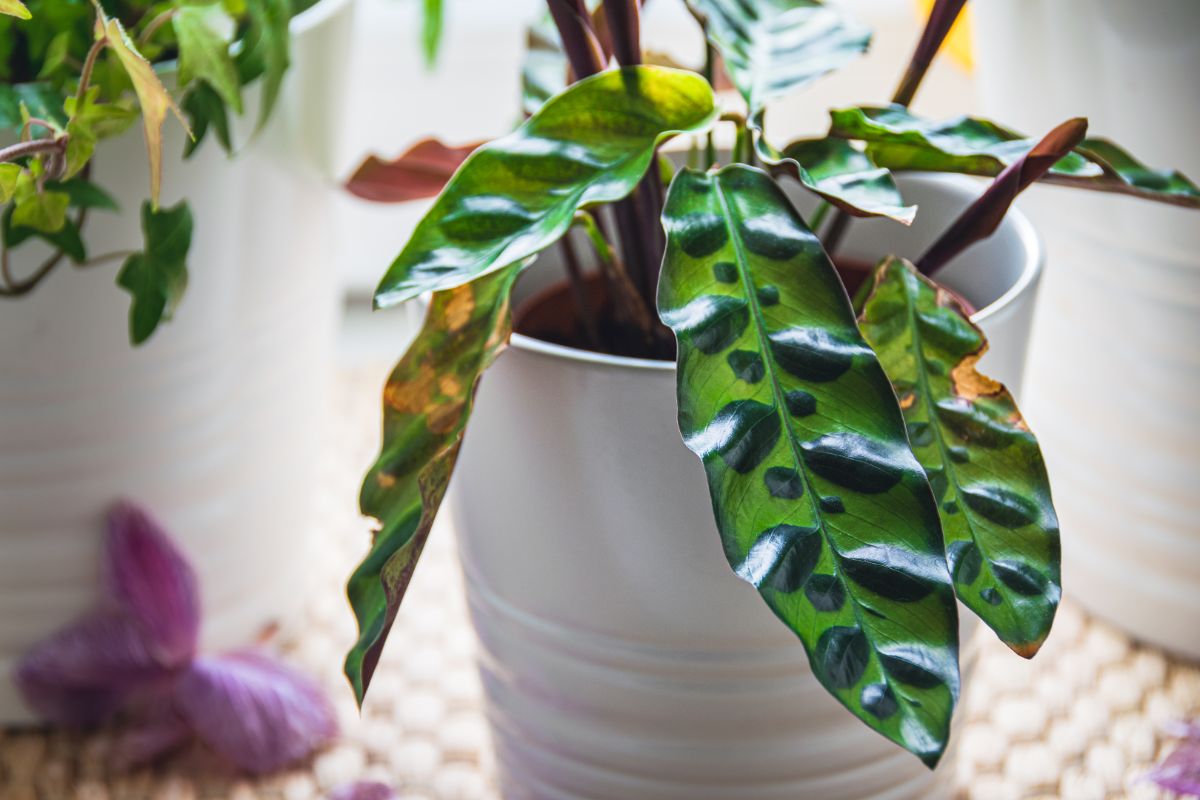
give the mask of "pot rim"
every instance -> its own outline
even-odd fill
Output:
[[[1025,263],[1016,281],[994,301],[970,316],[972,323],[978,324],[1003,311],[1036,284],[1045,263],[1045,249],[1041,238],[1030,221],[1019,208],[1010,208],[1005,221],[1012,224],[1019,241]],[[674,360],[669,361],[603,354],[588,350],[551,343],[514,331],[510,338],[510,347],[539,355],[608,367],[665,372],[674,371],[677,365]],[[945,184],[974,192],[974,182],[964,176],[932,172],[913,171],[905,177]]]

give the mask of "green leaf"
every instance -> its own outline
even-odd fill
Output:
[[[48,120],[60,125],[65,124],[66,118],[63,112],[63,98],[60,92],[49,82],[35,82],[33,83],[7,84],[0,85],[0,130],[19,131],[25,121],[20,108],[24,105],[29,115]]]
[[[66,127],[68,138],[65,156],[67,166],[63,177],[70,178],[78,174],[91,159],[98,140],[122,133],[136,121],[139,116],[137,110],[116,103],[98,104],[95,101],[99,93],[98,87],[92,87],[80,103],[75,97],[68,98],[64,108],[69,117]]]
[[[65,65],[68,56],[72,37],[70,31],[62,31],[52,38],[42,60],[42,64],[37,76],[40,80],[51,77],[61,67]]]
[[[205,82],[195,85],[182,102],[182,108],[189,118],[193,131],[193,137],[185,143],[184,158],[190,157],[203,141],[211,124],[219,143],[228,154],[232,154],[232,143],[228,118],[225,104],[217,93]]]
[[[27,228],[43,233],[53,233],[62,229],[66,221],[66,212],[70,203],[70,198],[65,192],[53,191],[48,189],[22,194],[20,190],[21,179],[19,177],[12,219],[13,225]],[[28,177],[23,173],[21,178]]]
[[[32,18],[31,14],[24,4],[19,0],[0,0],[0,14],[17,17],[18,19],[27,20]]]
[[[879,166],[895,170],[932,170],[993,177],[1022,156],[1037,142],[989,121],[962,116],[943,121],[935,121],[917,117],[901,106],[850,108],[832,111],[831,136],[867,141],[866,154]],[[1057,163],[1042,180],[1046,182],[1117,193],[1189,207],[1200,208],[1200,188],[1177,171],[1148,169],[1118,146],[1103,139],[1089,139]]]
[[[678,70],[643,66],[603,72],[573,85],[550,101],[516,131],[477,149],[454,175],[383,278],[374,296],[377,307],[389,306],[429,291],[449,288],[536,254],[568,232],[577,209],[622,199],[633,190],[651,163],[657,146],[672,134],[703,131],[717,118],[711,87],[697,74]]]
[[[390,628],[442,500],[457,457],[479,376],[506,345],[511,331],[509,292],[522,265],[512,265],[468,284],[435,293],[422,328],[412,346],[390,375],[384,393],[383,441],[380,454],[364,480],[360,498],[361,512],[379,522],[370,551],[351,577],[346,591],[358,622],[359,638],[346,658],[345,672],[361,705]]]
[[[48,233],[25,227],[16,226],[12,220],[14,208],[10,206],[4,213],[2,224],[3,242],[5,247],[11,250],[16,248],[31,238],[41,239],[66,255],[75,263],[83,263],[87,258],[86,249],[78,227],[74,221],[68,218],[59,230]]]
[[[880,264],[860,324],[899,396],[912,446],[934,488],[956,595],[1020,655],[1031,658],[1048,635],[1061,593],[1059,528],[1040,450],[1007,388],[976,371],[976,364],[988,348],[984,334],[972,323],[956,300],[904,261],[891,257]]]
[[[444,23],[444,15],[443,0],[423,0],[423,11],[421,37],[423,54],[427,65],[431,67],[435,64],[442,38]]]
[[[757,145],[759,157],[767,164],[778,167],[799,180],[801,184],[828,202],[852,215],[862,217],[881,216],[890,218],[907,225],[915,219],[916,207],[905,204],[891,172],[875,165],[869,157],[845,140],[831,137],[793,142],[781,153],[776,152],[760,135]]]
[[[731,80],[746,100],[750,119],[757,125],[761,125],[761,116],[770,102],[842,66],[865,51],[870,43],[871,33],[836,6],[826,5],[818,0],[762,0],[752,3],[741,0],[688,0],[689,5],[697,16],[705,20],[707,37],[720,52]]]
[[[66,193],[69,199],[69,206],[79,208],[91,208],[115,211],[119,211],[119,206],[115,199],[103,189],[96,184],[80,178],[58,182],[47,182],[47,188],[56,190]]]
[[[196,80],[203,80],[213,88],[223,101],[240,114],[242,110],[239,76],[232,58],[229,53],[229,43],[214,26],[214,13],[225,19],[223,11],[218,7],[190,6],[186,5],[177,9],[172,21],[179,47],[179,78],[181,85],[185,86]]]
[[[258,124],[259,129],[267,121],[277,100],[290,59],[290,43],[289,24],[292,10],[290,0],[246,0],[246,9],[250,20],[243,47],[235,60],[242,85],[261,76],[263,81],[262,101]]]
[[[704,462],[725,554],[737,575],[755,586],[772,610],[804,642],[815,676],[847,708],[873,728],[934,766],[945,748],[959,685],[956,607],[932,494],[919,464],[908,447],[902,415],[882,367],[862,337],[842,284],[822,247],[768,174],[735,164],[712,175],[683,169],[670,187],[663,219],[669,238],[658,297],[660,315],[678,336],[679,423],[686,443]]]
[[[19,178],[22,173],[22,167],[17,164],[11,163],[0,163],[0,204],[7,203],[12,199],[16,191]]]
[[[187,284],[186,257],[191,244],[193,219],[186,202],[181,202],[174,207],[157,209],[147,201],[141,209],[142,226],[145,242],[143,251],[130,256],[124,263],[117,277],[117,284],[132,295],[129,319],[130,342],[136,346],[149,338],[163,320],[169,319],[182,296]]]

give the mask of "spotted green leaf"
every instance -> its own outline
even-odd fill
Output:
[[[902,106],[858,107],[831,111],[831,136],[866,141],[866,155],[878,166],[896,170],[932,170],[987,176],[995,176],[1030,149],[1037,141],[986,120],[962,116],[943,121],[928,120],[914,115]],[[1177,171],[1148,169],[1120,147],[1102,139],[1089,139],[1058,162],[1041,180],[1076,187],[1131,195],[1188,207],[1200,207],[1200,188]]]
[[[697,16],[704,20],[707,37],[720,53],[733,83],[747,101],[750,120],[759,121],[767,105],[772,101],[841,66],[866,51],[870,43],[871,33],[837,7],[815,0],[760,0],[752,3],[745,0],[688,0],[689,5]]]
[[[1059,531],[1046,472],[1039,448],[1007,388],[976,371],[976,364],[988,347],[984,337],[952,295],[944,291],[903,260],[892,258],[880,264],[860,322],[864,335],[877,353],[900,399],[911,444],[929,479],[938,503],[949,564],[957,595],[1017,653],[1031,658],[1048,635],[1061,593]]]
[[[912,224],[917,207],[906,205],[890,171],[876,166],[866,155],[847,140],[831,137],[798,141],[791,144],[781,153],[776,151],[760,136],[757,145],[758,156],[766,163],[780,168],[797,179],[804,186],[828,202],[852,215],[861,217],[880,216],[891,218],[905,224]]]
[[[567,233],[578,209],[621,199],[631,192],[652,162],[656,147],[669,135],[705,130],[717,116],[711,87],[698,74],[666,68],[643,66],[603,72],[572,85],[547,103],[512,134],[478,148],[456,172],[381,281],[375,295],[376,306],[389,306],[428,291],[450,288],[532,256]]]
[[[420,334],[388,379],[384,392],[383,442],[380,454],[364,480],[360,497],[361,512],[379,521],[371,549],[349,580],[347,592],[359,626],[359,637],[346,659],[345,672],[361,705],[393,621],[442,500],[456,460],[479,376],[507,344],[511,328],[508,294],[521,266],[513,265],[465,285],[435,293]]]
[[[902,415],[882,367],[859,332],[849,300],[821,244],[766,173],[735,164],[712,175],[683,169],[670,187],[663,219],[669,237],[658,299],[661,318],[678,336],[679,423],[686,443],[704,462],[719,530],[729,562],[804,643],[815,676],[844,705],[873,728],[934,766],[944,750],[959,686],[956,608],[932,494],[923,472],[908,447]]]
[[[147,201],[141,208],[141,221],[145,242],[143,250],[128,257],[117,276],[117,284],[130,293],[129,333],[131,343],[137,345],[147,341],[163,320],[169,320],[187,285],[186,259],[192,238],[193,218],[187,205],[184,201],[171,208],[157,208]]]
[[[232,30],[231,21],[219,6],[202,6],[184,5],[177,9],[172,21],[179,48],[179,79],[181,84],[186,85],[197,79],[207,82],[223,101],[240,114],[242,109],[239,77],[232,57],[229,52],[229,40],[219,31],[223,26]]]

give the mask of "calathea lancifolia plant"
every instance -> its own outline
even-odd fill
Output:
[[[642,64],[637,0],[606,0],[593,10],[579,0],[548,0],[554,29],[538,28],[535,68],[527,69],[526,120],[514,133],[480,147],[457,168],[381,282],[375,303],[385,307],[432,292],[424,326],[385,386],[382,451],[362,485],[361,508],[380,523],[371,550],[349,581],[348,593],[361,629],[345,671],[362,699],[454,468],[479,375],[501,352],[511,332],[510,293],[520,274],[545,247],[563,246],[578,346],[630,355],[678,358],[679,423],[685,442],[704,462],[724,551],[732,567],[802,641],[817,679],[857,717],[933,766],[945,748],[959,684],[956,596],[1020,655],[1032,657],[1048,634],[1060,595],[1058,526],[1039,449],[1007,390],[975,369],[988,344],[969,318],[969,301],[937,283],[937,269],[998,226],[1017,193],[1038,179],[1200,208],[1200,189],[1176,173],[1149,170],[1111,142],[1084,138],[1087,122],[1073,119],[1035,140],[982,120],[929,121],[906,109],[964,0],[938,3],[891,105],[834,110],[828,135],[778,146],[763,136],[769,104],[866,50],[870,35],[834,6],[811,0],[689,0],[709,42],[706,63],[698,72]],[[854,217],[886,216],[907,225],[916,213],[901,197],[891,172],[911,168],[995,177],[991,186],[915,264],[884,256],[852,304],[831,257],[838,237]],[[351,180],[351,190],[378,199],[413,197],[413,177],[435,187],[458,159],[453,150],[426,142],[394,163],[371,158]],[[692,166],[675,171],[654,156],[666,138],[693,136]],[[793,179],[822,200],[807,220],[791,205],[779,184]],[[719,122],[737,126],[737,144],[721,169],[709,136]],[[577,225],[594,245],[596,276],[582,277],[577,243],[563,237]],[[723,71],[744,100],[744,108],[718,109],[713,88]]]
[[[289,55],[288,23],[294,12],[312,4],[301,0],[121,0],[68,0],[6,0],[0,6],[0,144],[0,204],[4,205],[0,246],[0,298],[17,298],[29,293],[65,262],[81,269],[121,260],[116,283],[131,294],[130,337],[135,344],[146,340],[179,301],[187,282],[186,260],[194,223],[186,202],[162,209],[158,201],[163,165],[162,128],[171,113],[190,131],[184,155],[190,155],[211,130],[226,150],[231,150],[230,113],[243,114],[243,87],[261,80],[260,122],[267,118],[278,96]],[[124,132],[141,117],[149,161],[149,198],[140,211],[145,241],[141,250],[91,255],[82,233],[89,214],[117,210],[117,202],[89,177],[97,142]],[[52,251],[46,260],[22,273],[14,263],[14,254],[28,241],[41,239]]]

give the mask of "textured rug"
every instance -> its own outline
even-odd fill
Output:
[[[367,525],[353,512],[358,480],[377,447],[377,400],[382,370],[345,372],[338,387],[336,420],[321,499],[320,528],[313,564],[319,570],[317,590],[308,593],[308,624],[282,644],[290,659],[324,681],[337,706],[343,733],[341,741],[298,769],[265,779],[249,780],[230,771],[201,749],[188,750],[155,767],[125,774],[111,774],[106,756],[112,733],[0,732],[0,800],[311,800],[353,780],[378,780],[395,787],[404,800],[494,800],[493,760],[474,660],[475,642],[468,621],[452,536],[445,521],[435,528],[395,627],[362,716],[358,713],[339,669],[354,628],[342,596],[342,581],[368,542]],[[1069,603],[1064,604],[1047,645],[1033,662],[1017,658],[985,631],[979,632],[977,668],[965,685],[965,725],[958,730],[956,777],[960,797],[969,800],[1012,800],[1030,798],[1165,800],[1168,796],[1138,778],[1174,744],[1162,736],[1163,723],[1200,714],[1200,665],[1177,662],[1158,651],[1139,645]]]

